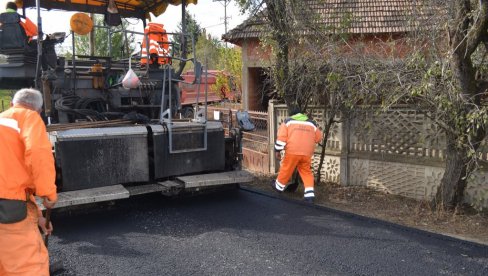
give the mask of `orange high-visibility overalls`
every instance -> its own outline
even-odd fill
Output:
[[[54,160],[51,147],[43,121],[37,112],[19,105],[17,105],[0,114],[0,198],[7,199],[26,200],[26,194],[36,195],[42,197],[46,197],[52,201],[57,200],[55,181],[55,175]],[[28,200],[28,213],[26,219],[16,223],[6,224],[0,223],[0,275],[49,275],[49,259],[47,250],[43,242],[38,226],[39,211],[32,195]]]
[[[166,64],[170,63],[169,52],[169,43],[168,36],[165,29],[163,24],[155,23],[148,23],[144,31],[145,35],[142,45],[141,64],[147,64],[147,58],[148,54],[147,51],[149,47],[149,55],[150,57],[149,64]],[[149,40],[149,44],[147,47],[147,40]]]
[[[274,186],[280,191],[284,190],[296,167],[304,183],[304,197],[314,197],[314,180],[311,168],[311,160],[314,153],[315,145],[322,139],[322,133],[313,121],[308,119],[305,115],[299,113],[286,120],[280,125],[275,146],[276,151],[285,150],[285,156],[281,163],[279,173]]]

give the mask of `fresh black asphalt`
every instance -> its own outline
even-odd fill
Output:
[[[331,210],[292,202],[244,190],[237,190],[193,197],[170,199],[157,195],[149,195],[119,201],[112,205],[99,205],[79,210],[53,213],[55,233],[50,239],[49,248],[52,260],[60,260],[66,270],[59,275],[488,275],[488,247],[451,239]]]

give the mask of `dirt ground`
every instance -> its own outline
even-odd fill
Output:
[[[366,187],[351,186],[345,187],[332,183],[322,183],[315,186],[315,204],[391,222],[432,232],[443,234],[488,245],[488,213],[480,213],[468,207],[460,209],[450,213],[448,212],[432,210],[426,202],[411,199],[400,196],[382,193]],[[257,176],[253,182],[243,186],[268,192],[278,193],[271,188],[270,182],[272,178],[268,176]],[[303,194],[303,188],[301,185],[296,192],[292,193],[285,192],[280,195],[298,200],[302,200]]]

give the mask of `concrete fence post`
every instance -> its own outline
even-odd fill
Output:
[[[269,146],[268,150],[269,160],[269,169],[270,173],[276,173],[277,171],[276,161],[274,153],[274,144],[276,139],[277,127],[277,122],[275,106],[276,100],[273,99],[269,101],[268,108],[268,128]]]
[[[342,112],[341,117],[343,118],[342,123],[342,132],[340,144],[341,144],[340,167],[340,183],[343,187],[349,185],[350,175],[350,164],[349,160],[350,146],[350,128],[351,122],[349,114],[346,112]]]

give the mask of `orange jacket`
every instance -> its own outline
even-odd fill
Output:
[[[28,18],[23,16],[20,16],[20,24],[23,28],[25,32],[27,37],[31,40],[33,36],[37,36],[38,34],[38,29],[36,25]],[[6,9],[6,12],[9,13],[17,13],[17,10],[10,9]]]
[[[38,29],[36,25],[31,20],[26,17],[24,18],[26,19],[20,21],[20,25],[22,26],[25,31],[26,34],[30,41],[31,38],[32,39],[33,36],[37,36],[38,34]]]
[[[155,54],[158,58],[158,64],[165,64],[169,63],[170,59],[168,58],[169,54],[169,43],[168,36],[165,29],[163,24],[157,23],[148,23],[144,31],[148,38],[144,37],[142,43],[141,64],[147,64],[147,48],[149,48],[149,54]],[[149,47],[146,46],[147,39],[149,42]],[[150,59],[149,63],[151,64],[154,62]]]
[[[322,133],[314,121],[310,120],[307,116],[299,113],[287,119],[280,125],[275,146],[275,150],[278,151],[285,150],[287,154],[309,156],[313,155],[316,143],[320,142],[322,138]]]
[[[37,112],[20,105],[16,105],[0,114],[0,198],[11,199],[26,200],[26,192],[42,197],[46,197],[52,201],[57,200],[55,181],[55,170],[51,144],[48,138],[45,126],[41,118]]]

